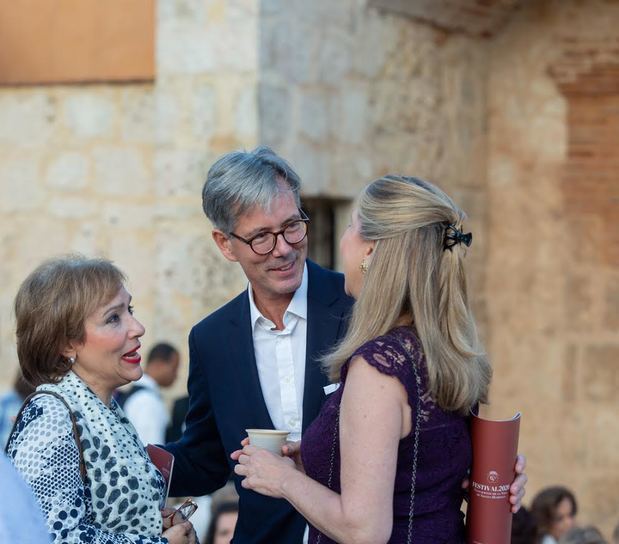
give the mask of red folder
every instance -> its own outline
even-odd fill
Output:
[[[153,444],[147,444],[146,450],[152,462],[162,475],[166,482],[166,487],[165,500],[167,501],[174,462],[174,456],[166,450]]]
[[[470,499],[467,510],[467,544],[509,544],[511,540],[511,526],[512,522],[511,505],[509,501],[509,488],[515,477],[515,470],[520,422],[520,412],[511,419],[500,421],[487,420],[472,413],[471,430],[473,454],[473,463],[469,488]]]

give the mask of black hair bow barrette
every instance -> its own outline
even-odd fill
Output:
[[[451,251],[452,247],[458,244],[463,244],[469,247],[472,242],[472,233],[464,233],[453,224],[448,224],[446,228],[443,250],[449,249]]]

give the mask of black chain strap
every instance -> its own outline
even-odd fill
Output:
[[[412,361],[416,390],[417,390],[416,407],[413,449],[413,458],[411,480],[411,491],[409,507],[409,516],[407,538],[407,544],[412,544],[412,534],[414,514],[414,504],[416,484],[417,467],[419,444],[419,439],[421,420],[421,381],[416,363],[408,344],[404,343],[403,345]],[[332,440],[329,471],[327,486],[331,490],[337,439],[339,432],[339,425],[340,407],[338,404],[336,415],[336,420]],[[320,544],[322,536],[322,532],[318,532],[318,536],[316,540],[316,544]]]
[[[412,361],[414,375],[417,395],[416,400],[416,406],[413,452],[413,462],[411,478],[411,494],[409,510],[409,519],[407,537],[407,544],[412,544],[412,534],[414,514],[414,504],[416,484],[417,465],[419,445],[419,439],[421,420],[421,381],[416,363],[412,353],[406,343],[404,346]]]
[[[331,489],[332,483],[334,465],[336,445],[337,445],[337,439],[339,432],[339,426],[340,406],[338,405],[336,413],[335,429],[333,433],[331,449],[330,456],[330,462],[328,479],[327,484],[328,489]],[[322,533],[318,531],[318,536],[316,540],[316,544],[320,544],[322,535]]]

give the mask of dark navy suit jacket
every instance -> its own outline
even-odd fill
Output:
[[[170,494],[174,496],[201,495],[210,493],[226,484],[234,465],[229,454],[239,448],[247,428],[273,428],[261,389],[255,360],[248,295],[246,291],[193,327],[189,337],[190,361],[188,388],[190,398],[185,431],[181,439],[165,446],[175,457]],[[329,383],[317,359],[337,343],[345,332],[352,301],[344,292],[344,279],[342,275],[322,268],[308,260],[308,311],[305,379],[303,405],[303,432],[318,414],[325,398],[323,387]],[[235,475],[235,484],[240,497],[239,516],[233,542],[237,544],[296,544],[302,541],[305,521],[286,500],[269,498],[240,487],[240,478]]]

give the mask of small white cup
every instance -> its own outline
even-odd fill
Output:
[[[281,449],[290,433],[289,431],[266,429],[246,429],[249,439],[251,445],[265,449],[277,455],[282,455]]]

